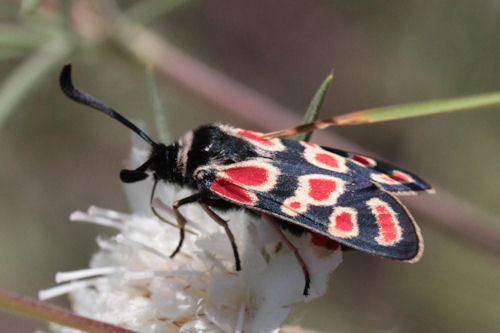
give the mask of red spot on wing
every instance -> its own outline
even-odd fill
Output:
[[[337,160],[333,155],[324,153],[319,153],[315,155],[315,159],[319,162],[326,165],[334,168],[338,168],[339,166],[339,164]]]
[[[334,180],[324,179],[319,178],[315,179],[309,179],[309,190],[308,195],[313,199],[317,201],[321,201],[325,200],[329,198],[330,194],[336,190],[337,186],[336,182]]]
[[[317,147],[317,145],[309,142],[304,142],[302,143],[311,147]]]
[[[411,182],[411,179],[407,176],[403,174],[396,171],[395,173],[394,171],[394,175],[383,175],[379,177],[385,182],[388,183],[392,183],[394,184],[403,182]]]
[[[371,162],[370,161],[367,157],[359,155],[354,155],[353,158],[356,161],[364,165],[369,166],[370,166]]]
[[[212,183],[210,187],[211,190],[219,194],[224,197],[237,201],[237,202],[249,204],[253,203],[253,199],[251,195],[243,188],[233,183],[228,179],[223,178],[219,178]]]
[[[398,181],[403,182],[411,182],[412,180],[409,176],[403,173],[398,171],[394,171],[392,176],[390,177]]]
[[[268,172],[265,168],[256,166],[236,166],[224,170],[226,176],[239,183],[245,185],[252,186],[256,186],[260,185],[264,183],[268,180]]]
[[[304,159],[311,164],[319,168],[341,173],[345,173],[349,172],[349,168],[347,167],[345,161],[347,160],[341,156],[327,151],[317,146],[312,148],[302,142],[301,144],[305,147],[303,155]]]
[[[241,129],[236,132],[236,134],[257,142],[264,145],[270,146],[274,146],[276,144],[270,140],[262,137],[257,133],[249,130]]]
[[[295,209],[299,209],[302,205],[301,203],[297,201],[294,201],[289,204],[290,208]]]
[[[388,209],[388,208],[383,205],[376,205],[375,209],[377,213],[377,223],[379,224],[380,228],[379,236],[382,242],[389,244],[397,240],[398,236],[397,223],[394,219],[393,215]]]
[[[335,207],[329,219],[328,232],[333,236],[344,238],[351,238],[359,236],[359,227],[357,221],[357,210],[351,207]]]
[[[383,175],[379,177],[381,178],[380,179],[385,182],[387,183],[391,183],[395,184],[400,182],[399,180],[392,176],[388,175]]]
[[[354,224],[352,220],[352,214],[348,212],[343,212],[341,213],[335,217],[335,228],[342,231],[347,232],[351,232],[354,228]]]

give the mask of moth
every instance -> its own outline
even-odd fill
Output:
[[[60,77],[61,90],[71,99],[105,113],[133,131],[151,146],[149,158],[135,170],[120,170],[121,182],[130,183],[140,181],[152,175],[154,182],[151,201],[158,181],[169,182],[193,189],[193,194],[172,204],[180,232],[179,242],[171,257],[180,251],[185,235],[186,220],[178,209],[186,204],[199,203],[210,217],[224,228],[231,244],[234,255],[236,270],[241,270],[238,249],[228,224],[215,212],[238,208],[245,209],[260,215],[283,236],[279,225],[297,232],[310,232],[314,235],[335,241],[345,247],[400,261],[417,262],[423,253],[423,241],[419,228],[407,209],[395,196],[432,192],[432,188],[416,175],[374,158],[337,149],[278,137],[325,127],[332,123],[331,119],[316,122],[291,129],[267,134],[220,124],[205,125],[187,133],[176,141],[168,145],[153,141],[147,134],[114,110],[73,86],[71,75],[71,63],[63,67]],[[304,272],[305,283],[303,293],[308,295],[310,280],[307,265],[291,242],[284,237],[285,242],[292,248]]]

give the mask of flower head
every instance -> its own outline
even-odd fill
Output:
[[[143,332],[269,332],[277,330],[286,318],[291,304],[306,300],[303,295],[304,275],[293,253],[285,249],[277,250],[280,237],[264,220],[241,209],[218,213],[227,221],[235,237],[241,258],[242,270],[235,272],[233,252],[223,228],[213,221],[199,205],[191,204],[181,208],[182,213],[189,220],[187,226],[193,233],[188,232],[181,251],[173,258],[169,257],[179,242],[179,230],[152,216],[148,201],[153,181],[145,181],[124,186],[133,211],[131,215],[91,206],[87,212],[74,212],[70,220],[91,222],[114,228],[119,232],[111,238],[97,238],[99,249],[92,257],[89,269],[57,274],[56,281],[68,283],[40,292],[40,298],[45,299],[69,292],[74,311],[79,314]],[[311,275],[311,294],[307,300],[325,293],[328,276],[341,262],[341,250],[332,251],[320,257],[311,242],[311,234],[292,240],[307,264]],[[158,187],[156,195],[163,202],[168,204],[192,194],[189,190],[178,188],[170,183]],[[131,165],[137,165],[147,157],[147,151],[140,148],[134,147],[131,156]],[[160,211],[167,220],[175,222],[174,215],[168,209]],[[71,331],[65,328],[56,328],[61,332]]]

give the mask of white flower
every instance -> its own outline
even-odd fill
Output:
[[[311,275],[311,295],[306,298],[302,295],[304,284],[304,275],[293,253],[284,248],[277,252],[276,248],[281,239],[265,220],[241,210],[235,210],[219,214],[227,221],[235,237],[241,259],[242,270],[236,273],[232,249],[223,228],[210,219],[198,204],[188,204],[180,210],[188,220],[188,228],[198,234],[187,233],[182,249],[173,260],[168,258],[179,242],[179,230],[153,217],[148,203],[153,182],[148,180],[124,186],[134,213],[130,215],[91,206],[87,212],[74,212],[70,220],[96,223],[117,229],[118,233],[110,239],[98,238],[99,251],[92,256],[89,269],[56,274],[56,281],[67,283],[40,292],[39,298],[45,299],[69,292],[74,311],[79,314],[142,332],[275,332],[287,317],[290,305],[317,297],[325,293],[328,277],[341,261],[341,250],[332,251],[322,256],[318,255],[315,247],[310,244],[311,234],[292,239],[307,264]],[[169,204],[192,193],[186,189],[180,189],[170,184],[158,187],[156,195],[163,202]],[[131,156],[131,165],[137,165],[147,158],[147,151],[134,147]],[[168,221],[175,221],[173,214],[169,211],[159,211]],[[56,327],[57,332],[77,332],[71,329]]]

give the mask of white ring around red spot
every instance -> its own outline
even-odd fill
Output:
[[[320,206],[332,206],[336,204],[338,198],[345,190],[345,181],[337,177],[320,174],[312,174],[308,175],[305,175],[298,177],[298,187],[295,192],[295,196],[300,198],[308,203]]]
[[[399,170],[394,170],[392,173],[392,178],[401,181],[399,182],[410,183],[415,182],[415,179],[408,174]]]
[[[297,215],[305,213],[307,211],[309,204],[305,202],[299,198],[294,196],[288,198],[283,202],[281,206],[281,210],[286,214],[290,216],[297,216]]]
[[[240,137],[244,139],[250,143],[262,149],[273,151],[284,151],[286,148],[282,143],[279,138],[264,138],[262,133],[257,132],[245,129],[234,128],[233,134]]]
[[[349,170],[346,164],[346,158],[342,156],[327,151],[316,145],[311,146],[306,142],[300,142],[304,148],[303,155],[306,161],[315,166],[319,168],[340,173],[345,173]]]
[[[221,196],[236,202],[242,204],[253,206],[257,203],[257,196],[252,192],[247,190],[241,186],[236,184],[229,179],[221,177],[212,182],[210,189]]]
[[[328,232],[333,236],[344,238],[350,238],[357,237],[359,233],[358,217],[357,210],[351,207],[335,207],[332,213],[329,218]]]
[[[377,164],[375,160],[366,156],[361,155],[357,154],[355,154],[350,158],[354,161],[359,164],[363,166],[369,167],[373,167]]]
[[[305,141],[301,141],[301,143],[302,145],[311,147],[315,148],[319,148],[321,147],[317,145],[310,142]]]
[[[371,179],[375,181],[375,182],[392,185],[396,185],[404,183],[410,183],[415,182],[414,178],[412,177],[408,174],[398,170],[393,170],[392,175],[379,173],[372,173],[371,175]]]
[[[337,177],[321,174],[311,174],[307,175],[298,176],[298,185],[294,193],[294,195],[284,200],[282,207],[282,211],[288,215],[293,216],[304,213],[308,209],[309,205],[320,206],[334,206],[338,200],[339,196],[345,192],[345,181]]]
[[[210,189],[220,195],[233,201],[248,205],[255,205],[257,201],[257,195],[253,192],[266,192],[270,191],[276,186],[277,180],[280,174],[280,170],[269,163],[258,160],[252,160],[243,162],[236,163],[226,166],[220,166],[217,179],[211,184]]]
[[[379,244],[385,246],[391,246],[396,244],[401,241],[402,237],[402,231],[398,217],[396,212],[392,209],[388,203],[378,198],[372,198],[366,202],[372,213],[375,218],[377,224],[379,229],[378,235],[373,239]]]

